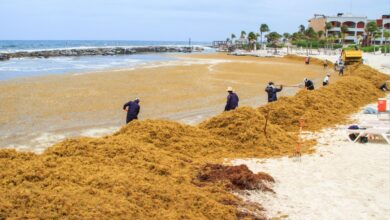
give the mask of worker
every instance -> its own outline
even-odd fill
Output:
[[[323,86],[327,86],[329,84],[329,80],[330,74],[327,74],[324,79],[323,82]]]
[[[228,93],[226,106],[225,107],[225,111],[228,111],[233,110],[238,107],[239,98],[238,98],[237,94],[233,92],[233,88],[232,87],[228,87],[227,90]]]
[[[308,55],[305,59],[305,64],[310,64],[310,57]]]
[[[141,99],[137,98],[133,101],[130,101],[125,104],[124,103],[123,110],[127,111],[127,114],[126,123],[128,123],[133,120],[138,119],[138,115],[140,110],[140,106],[139,104],[140,100]]]
[[[325,69],[328,67],[328,61],[326,59],[323,63],[324,70]]]
[[[268,94],[268,102],[272,102],[277,101],[277,92],[278,92],[282,91],[283,87],[283,85],[280,85],[280,88],[277,88],[275,87],[273,82],[269,82],[266,88],[265,87],[265,92],[269,93]]]
[[[339,68],[339,76],[343,76],[344,72],[344,65],[340,65]]]
[[[304,80],[305,88],[308,90],[314,90],[314,83],[310,80],[306,78]]]

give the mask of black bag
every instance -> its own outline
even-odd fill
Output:
[[[353,141],[356,141],[354,140],[358,137],[357,136],[356,134],[349,134],[349,138]]]
[[[360,143],[368,143],[368,137],[360,137],[359,140]]]

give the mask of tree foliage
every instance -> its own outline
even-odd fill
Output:
[[[263,33],[269,32],[270,30],[268,26],[268,25],[263,23],[263,24],[260,25],[260,29],[258,30],[260,30],[261,44],[263,41]]]
[[[299,32],[302,34],[304,34],[305,30],[305,26],[301,24],[302,25],[299,25],[298,29],[299,27]]]
[[[246,36],[246,32],[245,31],[241,31],[240,39],[241,38],[245,38]]]
[[[279,33],[275,32],[270,32],[270,33],[266,35],[267,41],[269,43],[273,46],[277,46],[277,45],[279,42],[282,36]]]

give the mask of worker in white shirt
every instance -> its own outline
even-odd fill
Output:
[[[327,74],[324,78],[323,82],[323,86],[327,86],[329,84],[329,80],[330,74]]]

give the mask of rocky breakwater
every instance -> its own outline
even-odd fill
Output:
[[[146,46],[144,47],[129,47],[95,48],[91,48],[69,49],[47,50],[35,51],[24,51],[8,53],[0,53],[0,61],[4,61],[13,58],[29,57],[40,58],[44,58],[64,56],[89,56],[100,55],[104,56],[113,55],[128,55],[132,54],[153,53],[159,53],[176,52],[180,53],[191,52],[200,52],[204,49],[200,47],[183,47],[155,46]]]

